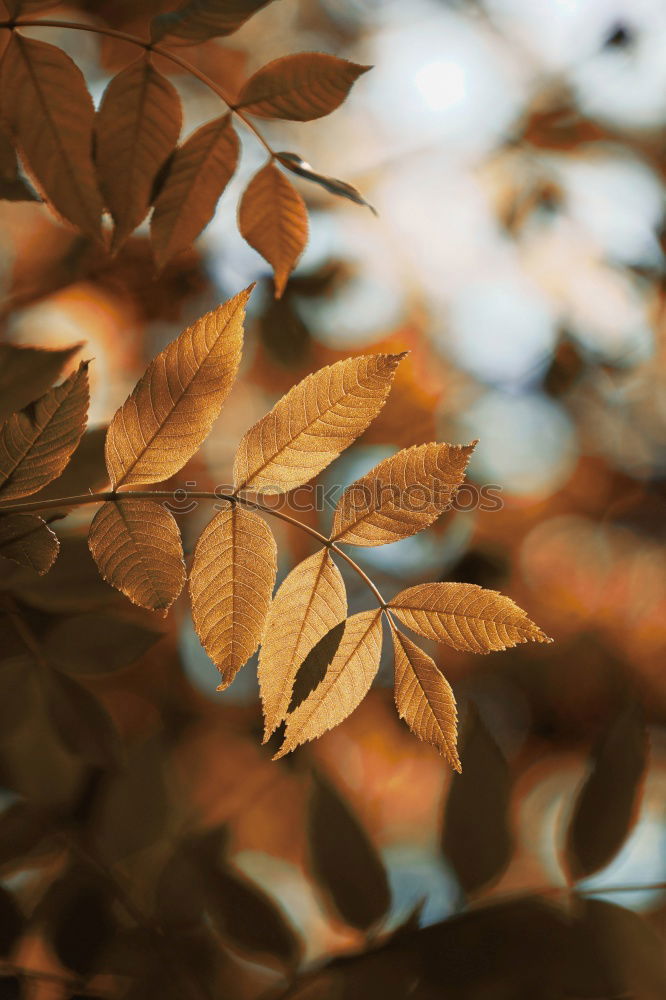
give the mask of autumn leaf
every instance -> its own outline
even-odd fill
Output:
[[[40,201],[39,197],[20,175],[17,155],[4,128],[0,127],[0,199],[12,201]]]
[[[231,115],[227,114],[202,126],[175,152],[163,185],[156,200],[151,222],[151,238],[156,262],[161,269],[175,254],[189,246],[211,219],[217,202],[236,168],[239,152],[239,141],[232,125]]]
[[[380,411],[388,395],[396,367],[404,355],[377,354],[343,360],[309,375],[281,398],[271,411],[246,433],[239,446],[234,464],[234,480],[236,489],[250,489],[271,494],[286,492],[308,481],[325,468],[360,435]]]
[[[276,59],[258,70],[245,84],[240,93],[236,106],[246,112],[256,116],[301,121],[313,120],[329,114],[343,103],[356,79],[371,68],[353,63],[324,53],[298,53]]]
[[[0,516],[0,555],[33,570],[42,575],[50,569],[56,559],[59,549],[59,543],[56,535],[38,515],[14,513]]]
[[[106,463],[113,486],[154,483],[165,480],[178,471],[197,450],[207,435],[231,388],[240,362],[245,306],[251,292],[251,286],[194,323],[153,360],[127,400],[114,416],[108,429],[105,448]]]
[[[149,209],[153,184],[158,173],[176,145],[180,131],[182,115],[180,99],[173,85],[153,67],[149,57],[141,57],[114,77],[106,88],[96,121],[96,164],[101,190],[116,225],[113,244],[116,250],[143,220]]]
[[[336,653],[322,681],[314,690],[293,712],[288,715],[284,741],[274,760],[281,758],[299,745],[314,739],[346,719],[360,703],[368,691],[379,667],[382,638],[381,609],[357,613],[348,619]]]
[[[307,212],[303,199],[286,177],[273,163],[269,162],[251,180],[240,201],[238,217],[239,228],[242,236],[272,267],[275,273],[276,298],[281,298],[289,275],[294,268],[307,242],[308,234]]]
[[[88,539],[89,548],[103,578],[138,606],[166,613],[181,591],[185,581],[185,570],[180,533],[173,515],[162,505],[151,500],[128,498],[106,503],[98,510],[91,524]]]
[[[47,712],[54,728],[64,745],[73,753],[101,767],[110,767],[117,763],[120,755],[120,743],[118,733],[108,713],[99,701],[79,682],[55,669],[50,669],[43,677]]]
[[[5,51],[0,69],[0,93],[2,97],[2,116],[16,139],[29,172],[57,214],[93,239],[101,239],[102,202],[98,188],[92,158],[94,108],[82,74],[73,61],[57,47],[20,35],[14,31]]]
[[[192,42],[204,41],[217,36],[226,36],[236,31],[253,15],[268,4],[272,0],[190,0],[177,11],[159,15],[153,19],[151,27],[151,41],[156,42],[166,35]]]
[[[78,344],[66,348],[48,349],[4,343],[0,345],[0,420],[4,420],[13,413],[23,408],[45,393],[60,375],[64,367],[78,351],[82,345]]]
[[[290,704],[296,674],[308,654],[322,637],[346,618],[347,604],[344,582],[328,551],[324,548],[295,567],[281,585],[271,605],[266,621],[265,631],[259,658],[258,675],[265,722],[264,743],[284,719]]]
[[[356,481],[345,490],[336,507],[331,538],[337,542],[366,546],[373,546],[390,543],[413,534],[429,526],[448,508],[463,478],[474,444],[462,447],[434,443],[407,448],[378,464],[368,474]]]
[[[455,698],[449,684],[431,657],[397,629],[392,628],[395,657],[395,699],[398,712],[415,735],[436,747],[447,759],[453,769],[460,772],[461,768],[457,750],[457,714]]]
[[[224,690],[256,649],[261,639],[277,571],[277,550],[272,534],[264,520],[256,514],[234,504],[216,515],[204,530],[196,545],[189,583],[194,625],[204,648],[220,672],[222,680],[217,690]]]
[[[376,211],[373,207],[360,193],[356,188],[346,182],[316,172],[312,166],[298,155],[290,152],[283,151],[275,154],[278,161],[290,171],[322,187],[330,193],[347,199],[359,205],[367,207],[376,215]]]
[[[40,398],[9,418],[0,427],[0,501],[27,496],[37,491],[61,473],[78,444],[86,425],[89,397],[87,363],[82,363],[77,371],[71,375],[60,385],[48,391]]]
[[[547,642],[551,641],[512,600],[496,591],[465,583],[427,583],[414,586],[399,593],[390,603],[389,607],[406,626],[425,637],[444,642],[461,651],[480,653],[502,650],[527,641]]]

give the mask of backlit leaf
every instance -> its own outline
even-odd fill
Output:
[[[5,419],[45,393],[58,378],[67,362],[77,353],[81,345],[58,349],[48,349],[10,344],[0,344],[0,421]]]
[[[127,596],[132,602],[148,609],[161,611],[165,614],[182,589],[185,579],[185,571],[180,533],[173,515],[162,505],[151,500],[133,499],[129,498],[103,504],[93,519],[88,538],[88,545],[102,576],[107,582]]]
[[[234,463],[234,480],[237,489],[246,488],[271,494],[288,491],[308,481],[325,468],[362,433],[382,408],[389,392],[396,367],[404,355],[377,354],[343,360],[309,375],[280,399],[273,409],[247,432],[241,442]]]
[[[0,555],[43,574],[50,569],[57,556],[59,549],[59,543],[56,535],[39,516],[32,514],[8,514],[0,517]]]
[[[0,127],[0,199],[15,201],[40,201],[39,197],[20,175],[16,152],[4,128]]]
[[[346,618],[347,604],[344,582],[328,551],[324,548],[295,567],[281,585],[271,605],[266,622],[265,632],[259,659],[258,674],[265,722],[264,743],[285,717],[290,704],[295,677],[307,655],[322,637]]]
[[[457,750],[457,714],[455,698],[450,686],[432,658],[398,630],[393,629],[393,639],[395,658],[395,700],[399,715],[404,719],[416,736],[436,747],[456,771],[460,772],[461,768]]]
[[[528,641],[551,642],[544,634],[511,599],[495,591],[482,588],[474,584],[458,583],[427,583],[414,586],[399,593],[390,603],[390,608],[407,627],[428,638],[445,642],[458,650],[479,653],[501,650]]]
[[[108,476],[104,456],[104,443],[107,429],[104,425],[85,431],[66,468],[59,476],[32,496],[32,501],[57,499],[75,496],[91,491],[99,490],[108,485]],[[60,510],[64,511],[68,509],[65,503]]]
[[[177,11],[159,15],[153,19],[151,27],[151,39],[157,41],[166,35],[194,42],[202,41],[217,36],[225,36],[234,32],[259,10],[266,6],[272,0],[190,0]]]
[[[79,368],[60,385],[46,392],[41,398],[7,419],[0,429],[0,501],[27,496],[37,491],[61,473],[78,444],[86,425],[89,397],[87,363],[82,363]]]
[[[127,400],[114,416],[108,430],[105,449],[107,466],[113,486],[154,483],[165,480],[178,471],[197,450],[207,435],[231,388],[240,362],[245,305],[251,291],[250,287],[204,316],[187,329],[152,361]]]
[[[566,858],[569,869],[574,879],[587,876],[607,865],[620,849],[636,820],[647,762],[648,744],[644,722],[636,706],[630,705],[612,723],[602,737],[593,754],[591,768],[578,794],[567,834]]]
[[[2,96],[2,116],[16,139],[30,174],[57,214],[94,239],[101,239],[102,200],[98,189],[92,157],[94,110],[83,76],[73,61],[58,47],[20,35],[14,30],[5,52],[0,71],[0,92]]]
[[[216,514],[197,541],[189,582],[194,625],[204,648],[220,672],[221,680],[218,690],[225,689],[258,646],[262,636],[276,575],[277,561],[276,545],[271,532],[264,520],[256,514],[234,504]]]
[[[405,449],[383,461],[345,490],[335,510],[332,537],[337,542],[367,546],[386,544],[411,535],[429,526],[449,507],[457,489],[463,481],[465,470],[474,446],[459,447],[433,443]]]
[[[268,162],[251,180],[240,201],[238,216],[239,229],[243,238],[274,268],[276,297],[281,298],[289,275],[294,268],[307,242],[308,234],[308,223],[305,203],[299,193],[273,162]]]
[[[295,678],[288,712],[292,713],[310,694],[323,680],[340,644],[347,619],[341,621],[329,631],[315,644],[299,667]]]
[[[231,115],[227,114],[202,126],[174,153],[164,184],[157,198],[151,221],[151,238],[156,262],[161,269],[175,254],[189,246],[211,219],[217,202],[236,168],[239,151],[239,141],[232,124]]]
[[[149,57],[141,57],[114,77],[106,88],[96,121],[96,162],[101,191],[115,222],[114,247],[118,248],[144,218],[148,211],[155,177],[175,147],[180,131],[182,115],[179,95],[172,84],[153,67]]]
[[[237,105],[247,113],[262,117],[304,121],[316,119],[329,114],[343,103],[356,79],[370,68],[323,53],[298,53],[276,59],[258,70],[244,85],[238,98]]]
[[[352,615],[347,621],[336,653],[322,681],[296,709],[288,715],[284,741],[280,749],[273,759],[279,759],[299,745],[314,739],[346,719],[360,703],[368,691],[379,667],[382,639],[381,609],[376,609]]]
[[[284,151],[276,154],[277,160],[290,171],[322,187],[330,193],[347,199],[355,203],[369,208],[373,214],[377,214],[374,208],[360,193],[356,188],[346,182],[316,172],[311,165],[297,154]]]

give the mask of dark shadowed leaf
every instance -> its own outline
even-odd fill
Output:
[[[511,857],[512,845],[508,814],[510,791],[510,782],[507,764],[498,746],[476,710],[470,706],[463,729],[460,753],[463,774],[453,777],[445,806],[442,846],[445,857],[452,867],[461,886],[466,893],[472,893],[497,880],[507,866]]]
[[[359,205],[367,207],[376,215],[376,211],[373,207],[361,194],[356,188],[346,182],[316,172],[311,165],[297,154],[284,151],[276,154],[276,157],[281,164],[292,172],[310,181],[319,185],[332,194],[349,200]]]
[[[118,734],[110,716],[99,700],[77,681],[53,668],[45,674],[45,687],[44,692],[47,711],[54,728],[62,742],[71,752],[92,764],[102,767],[111,767],[118,761],[121,750]]]
[[[268,4],[272,0],[190,0],[174,12],[159,15],[153,19],[151,27],[151,37],[154,42],[166,36],[170,36],[192,42],[198,42],[217,36],[225,36],[234,32],[255,13]]]
[[[308,818],[308,834],[311,865],[314,876],[343,919],[352,926],[364,932],[385,917],[391,905],[391,897],[386,870],[376,849],[355,815],[330,783],[321,776],[315,776]]]
[[[100,883],[92,880],[88,874],[71,868],[59,879],[53,883],[40,903],[37,911],[47,930],[47,936],[59,959],[65,967],[84,976],[99,970],[99,962],[116,929],[116,923],[112,913],[112,901],[107,888]]]
[[[48,349],[4,343],[0,345],[0,421],[4,421],[8,416],[22,409],[45,393],[58,378],[66,364],[80,350],[80,343],[68,348]]]
[[[323,679],[329,666],[336,654],[345,629],[345,621],[341,621],[322,637],[309,652],[298,669],[293,686],[291,699],[288,710],[290,714],[301,704]]]
[[[0,1000],[22,1000],[23,994],[22,982],[17,976],[8,976],[2,975],[0,978]]]
[[[7,866],[12,867],[15,862],[21,860],[49,837],[55,824],[51,818],[42,810],[26,801],[16,801],[0,813],[0,868]]]
[[[49,484],[32,496],[33,500],[47,500],[75,496],[100,489],[108,484],[108,476],[104,459],[104,442],[107,428],[102,426],[87,431],[83,435],[69,462],[61,474]],[[61,510],[68,510],[65,504]]]
[[[39,197],[25,180],[20,176],[17,156],[9,137],[4,129],[0,125],[0,199],[15,201],[40,201]]]
[[[635,705],[630,705],[613,721],[602,737],[593,755],[591,769],[578,794],[567,835],[566,850],[566,861],[572,876],[576,879],[589,875],[609,863],[622,845],[636,818],[647,760],[648,746],[644,723],[639,710]]]
[[[47,634],[46,641],[49,657],[52,663],[68,673],[81,675],[104,674],[129,666],[160,639],[163,633],[117,616],[91,613],[60,620]]]
[[[343,103],[356,79],[370,68],[328,54],[315,52],[304,52],[278,58],[261,68],[250,77],[243,87],[238,98],[237,105],[247,113],[262,117],[304,121],[313,120],[329,114]]]
[[[23,931],[24,919],[14,898],[7,889],[0,886],[0,956],[7,956]]]
[[[30,718],[36,707],[35,666],[33,659],[25,653],[2,658],[0,665],[0,743],[11,739],[16,728],[23,725]]]
[[[53,564],[58,554],[59,543],[56,535],[39,516],[32,514],[8,514],[0,517],[0,555],[35,571],[41,575],[47,572]]]

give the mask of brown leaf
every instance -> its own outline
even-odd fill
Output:
[[[71,347],[53,350],[5,343],[0,345],[0,421],[5,419],[45,393],[60,375],[65,365],[80,350],[80,343]]]
[[[240,201],[238,217],[239,229],[243,237],[273,268],[275,275],[275,294],[278,299],[283,293],[289,275],[294,268],[307,242],[308,236],[307,212],[303,199],[290,182],[272,162],[268,162],[251,180]]]
[[[178,93],[168,79],[155,70],[148,56],[142,56],[112,79],[106,88],[96,121],[96,163],[101,190],[116,225],[113,244],[116,250],[143,220],[149,209],[152,189],[156,176],[176,145],[181,128],[182,112]]]
[[[156,200],[151,222],[151,239],[156,262],[161,269],[177,253],[190,245],[212,218],[216,204],[236,168],[239,152],[239,140],[233,128],[231,115],[227,114],[202,126],[174,153],[164,184]]]
[[[567,834],[566,860],[573,879],[580,879],[606,866],[619,850],[636,821],[647,763],[648,743],[644,722],[635,705],[630,705],[614,720],[602,737],[593,754],[591,769],[578,793]]]
[[[261,639],[277,571],[277,550],[272,534],[264,520],[256,514],[234,504],[216,515],[204,530],[196,545],[189,583],[195,629],[206,651],[220,672],[222,680],[217,690],[224,690],[256,649]]]
[[[251,286],[203,317],[186,330],[153,360],[127,400],[114,416],[108,429],[105,450],[107,466],[113,486],[154,483],[165,480],[178,471],[197,450],[207,435],[231,388],[240,362],[245,306],[251,291]]]
[[[166,35],[193,42],[203,41],[216,36],[226,36],[236,31],[253,15],[268,4],[272,0],[190,0],[177,11],[159,15],[153,19],[151,27],[151,39],[154,43]]]
[[[59,551],[59,543],[56,535],[39,516],[32,514],[8,514],[0,517],[0,555],[36,571],[41,575],[47,572],[53,564]]]
[[[162,633],[116,615],[88,613],[59,619],[46,636],[50,661],[63,671],[76,675],[106,674],[131,665],[162,637]]]
[[[416,736],[436,747],[447,759],[453,769],[460,772],[461,768],[457,750],[457,714],[455,697],[447,681],[431,657],[422,650],[406,636],[394,627],[392,631],[395,656],[395,700],[399,715],[404,719]]]
[[[387,544],[414,534],[430,525],[447,509],[464,478],[465,470],[475,444],[459,447],[434,443],[407,448],[381,462],[368,473],[347,488],[340,499],[335,510],[332,537],[337,542],[366,546]]]
[[[39,197],[25,180],[20,176],[17,156],[9,137],[4,129],[0,125],[0,199],[15,201],[40,201]]]
[[[284,741],[274,760],[281,758],[301,744],[313,740],[346,719],[359,704],[368,691],[379,667],[382,639],[381,609],[357,613],[348,619],[336,653],[322,681],[314,690],[293,712],[288,715]]]
[[[39,399],[11,417],[0,427],[0,501],[27,496],[37,491],[61,473],[78,444],[86,425],[89,396],[87,363],[82,363],[77,371],[58,386],[48,391]]]
[[[265,722],[264,743],[285,717],[289,708],[296,674],[309,652],[333,627],[345,619],[347,612],[346,592],[343,579],[325,547],[295,567],[281,585],[271,605],[268,615],[259,660],[258,675]]]
[[[9,12],[13,17],[51,8],[61,5],[62,0],[3,0],[3,1]]]
[[[309,121],[329,114],[343,103],[356,79],[371,68],[353,63],[326,53],[299,53],[279,58],[261,68],[244,84],[236,105],[247,113],[261,117],[286,119],[296,121]]]
[[[44,676],[46,706],[49,717],[55,730],[62,742],[71,752],[100,767],[110,767],[117,763],[120,752],[119,736],[109,714],[99,701],[80,683],[52,668]]]
[[[107,430],[106,426],[100,426],[85,432],[65,469],[59,476],[32,496],[33,501],[66,498],[101,489],[108,484],[108,474],[104,458],[104,443]],[[66,504],[58,510],[64,511],[68,509]]]
[[[56,213],[93,239],[101,240],[102,205],[91,155],[94,117],[94,108],[82,74],[73,61],[58,47],[20,35],[14,31],[5,51],[0,72],[0,92],[2,96],[2,115],[17,141],[30,174],[34,179]]]
[[[246,433],[239,446],[234,465],[234,480],[237,489],[250,489],[270,494],[286,492],[308,481],[325,468],[362,433],[381,409],[388,395],[396,367],[404,355],[376,354],[343,360],[309,375],[280,399],[273,409]]]
[[[103,504],[93,519],[88,538],[88,544],[102,577],[136,604],[148,609],[166,612],[178,596],[185,582],[185,570],[180,533],[173,515],[162,505],[150,500],[128,498]]]
[[[284,151],[276,154],[276,158],[282,165],[295,174],[321,186],[330,193],[347,199],[359,205],[367,207],[376,215],[376,211],[373,207],[360,193],[356,188],[346,182],[316,172],[310,164],[294,153]]]
[[[481,653],[502,650],[527,641],[552,642],[512,600],[496,591],[482,588],[474,584],[458,583],[427,583],[414,586],[401,592],[388,605],[406,626],[425,637],[444,642],[461,651]]]

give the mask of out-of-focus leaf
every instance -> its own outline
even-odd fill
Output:
[[[349,200],[359,205],[367,207],[376,215],[376,210],[361,194],[356,188],[344,181],[316,172],[312,166],[297,154],[286,151],[276,153],[276,159],[285,167],[292,172],[310,181],[319,185],[332,194]]]
[[[7,956],[22,933],[24,925],[24,918],[14,898],[7,889],[0,886],[0,956]]]
[[[268,4],[272,0],[190,0],[176,11],[158,15],[153,19],[151,27],[151,39],[155,42],[167,35],[190,42],[200,42],[216,36],[226,36],[236,31],[253,15]]]
[[[94,108],[82,74],[73,61],[58,47],[20,35],[14,31],[3,56],[0,72],[1,114],[15,137],[31,176],[56,213],[95,240],[101,239],[102,204],[91,156],[93,131]]]
[[[270,118],[281,118],[296,121],[309,121],[329,114],[343,103],[356,79],[371,68],[322,53],[306,52],[281,57],[264,66],[252,75],[243,87],[238,98],[237,106],[252,115]]]
[[[28,655],[24,653],[3,658],[0,662],[0,741],[4,742],[11,738],[15,729],[31,717],[36,705],[34,679],[34,660]]]
[[[52,8],[61,5],[62,0],[2,0],[12,16],[18,16]]]
[[[104,443],[107,427],[97,427],[84,433],[68,464],[59,476],[32,496],[33,501],[55,499],[80,495],[86,492],[100,489],[108,484],[108,476],[104,459]],[[68,509],[64,504],[63,511]]]
[[[182,115],[179,95],[170,81],[155,69],[148,56],[142,56],[112,79],[105,91],[96,122],[96,162],[101,192],[116,224],[113,245],[117,250],[148,213],[155,178],[176,145],[180,131]]]
[[[271,161],[254,175],[244,192],[239,205],[238,218],[239,229],[243,238],[272,266],[275,277],[275,292],[277,299],[282,296],[288,279],[306,245],[308,237],[308,223],[306,206],[301,196],[288,179]]]
[[[452,780],[445,807],[442,840],[442,849],[465,893],[472,893],[497,880],[508,865],[512,850],[512,839],[509,827],[510,780],[506,760],[478,713],[470,706],[463,729],[460,752],[463,773]]]
[[[212,218],[217,202],[236,169],[239,152],[239,140],[233,127],[231,115],[227,114],[204,125],[191,135],[175,153],[169,165],[165,180],[156,200],[151,222],[151,240],[157,265],[161,268],[177,253],[190,245]]]
[[[92,764],[102,767],[111,767],[118,762],[121,750],[117,731],[108,713],[98,700],[81,683],[53,668],[45,676],[45,698],[47,711],[55,730],[62,742],[71,752]]]
[[[89,397],[87,363],[82,363],[77,371],[58,386],[48,391],[35,402],[8,418],[0,428],[0,501],[20,498],[34,493],[61,473],[78,444],[86,425]]]
[[[386,916],[391,904],[391,895],[386,871],[379,855],[367,834],[356,817],[331,784],[321,776],[315,776],[308,817],[308,835],[311,867],[318,884],[325,892],[342,918],[351,926],[366,931]]]
[[[22,409],[45,393],[58,378],[67,362],[79,351],[81,345],[77,344],[67,348],[49,349],[3,343],[0,347],[0,421],[3,421],[12,414]]]
[[[46,927],[48,939],[59,959],[65,967],[84,976],[99,971],[99,962],[106,948],[116,931],[116,922],[113,916],[108,889],[99,882],[93,881],[87,874],[75,869],[70,869],[50,886],[36,911]]]
[[[0,514],[0,555],[35,571],[41,575],[47,572],[53,564],[59,551],[59,543],[56,535],[39,516],[32,514]]]
[[[0,869],[12,864],[31,852],[49,837],[54,825],[45,812],[25,801],[16,801],[0,813]]]
[[[566,862],[573,878],[578,879],[591,874],[609,863],[623,844],[636,819],[647,761],[648,745],[644,722],[636,705],[630,705],[614,720],[602,737],[593,755],[591,769],[578,794],[568,831],[566,847]]]
[[[47,632],[46,645],[50,661],[66,672],[79,675],[107,674],[131,665],[162,637],[163,633],[117,616],[90,613],[60,620]]]
[[[185,568],[180,531],[173,515],[162,505],[154,501],[130,498],[104,504],[98,511],[91,524],[88,539],[90,550],[104,579],[127,596],[133,603],[150,610],[160,611],[165,615],[182,590],[185,580]]]
[[[19,168],[16,153],[5,130],[0,125],[0,199],[15,201],[40,201],[39,197],[19,174]]]
[[[62,539],[59,556],[50,572],[42,577],[27,569],[16,567],[12,574],[0,581],[0,585],[9,590],[26,605],[52,613],[64,613],[75,614],[94,609],[123,606],[124,599],[102,579],[83,538],[73,537]]]

